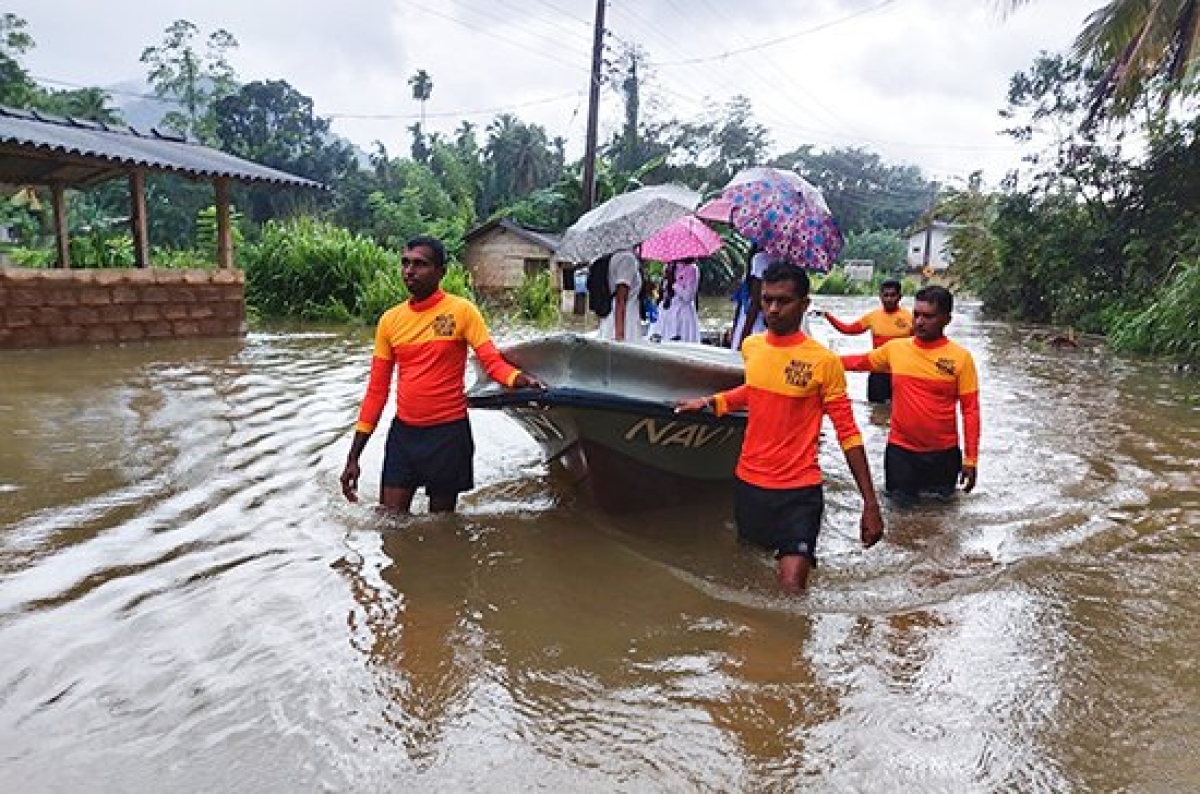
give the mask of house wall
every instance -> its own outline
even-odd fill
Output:
[[[552,269],[552,252],[543,247],[524,240],[502,229],[497,229],[469,243],[464,252],[464,263],[472,274],[475,287],[481,291],[517,289],[525,278],[525,260],[538,259],[547,261],[546,272],[557,275]]]
[[[0,348],[36,347],[97,343],[114,343],[150,339],[239,336],[245,332],[244,275],[240,270],[171,270],[137,269],[44,270],[21,268],[0,268]]]
[[[930,250],[929,263],[936,272],[947,269],[951,263],[946,247],[949,239],[947,229],[935,226],[930,235]],[[920,231],[910,236],[908,243],[907,263],[909,268],[917,270],[922,269],[925,264],[925,254],[926,232]]]

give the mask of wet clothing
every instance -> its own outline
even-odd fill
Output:
[[[455,495],[473,489],[473,463],[474,445],[469,419],[465,418],[433,426],[410,426],[396,417],[389,428],[382,475],[382,485],[386,487],[400,487],[414,490],[423,486],[430,495]]]
[[[978,380],[974,359],[968,350],[945,337],[928,344],[914,337],[892,341],[866,354],[840,357],[847,370],[892,373],[893,403],[888,443],[913,452],[940,452],[959,447],[958,410],[962,416],[964,448],[963,465],[975,466],[977,462],[981,424],[978,396]]]
[[[822,480],[817,457],[817,444],[823,415],[830,417],[842,448],[848,449],[863,443],[846,394],[845,372],[836,355],[801,331],[784,337],[769,331],[747,338],[742,350],[746,373],[744,385],[715,395],[714,408],[718,415],[745,408],[748,412],[748,425],[735,474],[743,480],[763,488],[794,488],[819,484]]]
[[[873,348],[877,348],[896,338],[903,338],[912,336],[913,317],[910,311],[901,307],[890,313],[880,306],[852,323],[844,323],[829,313],[825,312],[825,317],[834,328],[843,334],[854,335],[861,334],[869,330],[871,334]],[[867,401],[874,403],[886,403],[892,398],[892,386],[890,374],[873,372],[868,378],[867,391]]]
[[[822,477],[818,462],[818,441],[823,416],[829,416],[843,450],[863,444],[846,392],[845,373],[836,355],[801,331],[783,337],[769,331],[746,338],[742,348],[746,377],[745,384],[714,396],[714,411],[719,415],[746,408],[748,423],[735,473],[739,481],[735,509],[740,534],[752,542],[774,549],[779,557],[797,553],[815,560],[815,547],[823,505],[820,496]]]
[[[439,290],[423,301],[407,301],[387,310],[377,325],[370,378],[356,426],[357,432],[372,433],[387,403],[393,371],[399,371],[396,389],[396,416],[406,425],[424,427],[463,419],[468,415],[464,386],[467,348],[473,349],[490,378],[511,387],[520,371],[503,359],[490,337],[483,319],[475,305],[463,298]]]
[[[844,334],[857,335],[870,331],[873,349],[880,347],[893,339],[909,337],[913,335],[913,318],[910,310],[900,307],[890,313],[879,307],[861,317],[853,323],[844,323],[826,311],[824,316],[835,329]]]
[[[787,489],[764,489],[738,479],[735,486],[735,519],[740,540],[765,549],[774,551],[777,558],[790,555],[801,555],[816,564],[816,548],[823,512],[823,487],[819,485]]]
[[[887,373],[877,373],[873,372],[868,375],[867,388],[867,398],[869,402],[876,403],[885,403],[891,400],[892,394],[892,388],[891,375]]]
[[[888,444],[885,450],[885,490],[890,495],[908,501],[915,500],[922,493],[932,493],[946,497],[955,492],[963,460],[961,450],[957,447],[939,451],[923,452],[914,452],[893,444]]]

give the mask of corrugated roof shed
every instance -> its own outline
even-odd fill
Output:
[[[174,173],[191,178],[225,178],[251,183],[323,188],[320,183],[251,162],[187,140],[183,137],[152,130],[146,134],[129,127],[54,116],[0,106],[0,182],[11,184],[93,184],[121,175],[134,168]]]

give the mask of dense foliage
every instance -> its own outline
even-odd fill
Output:
[[[1108,334],[1122,348],[1196,359],[1200,248],[1200,121],[1191,84],[1174,72],[1159,79],[1140,71],[1138,92],[1121,89],[1115,121],[1101,128],[1096,109],[1113,96],[1111,65],[1125,57],[1109,46],[1138,25],[1113,26],[1111,42],[1089,21],[1090,51],[1044,56],[1012,78],[1004,116],[1012,136],[1028,151],[1027,168],[993,191],[976,174],[964,184],[941,186],[910,165],[891,165],[864,148],[802,146],[772,158],[770,137],[744,96],[712,101],[698,119],[662,114],[646,54],[629,45],[609,60],[605,83],[623,102],[625,120],[596,161],[596,202],[644,184],[679,181],[712,196],[739,169],[760,163],[790,168],[820,186],[847,239],[841,259],[872,260],[878,276],[904,273],[908,234],[935,218],[951,223],[952,276],[996,315]],[[325,191],[236,190],[238,254],[247,274],[247,299],[263,316],[372,320],[405,295],[394,254],[414,234],[432,234],[444,240],[453,261],[461,257],[466,232],[484,221],[505,215],[531,228],[560,232],[576,220],[585,205],[581,163],[565,161],[565,142],[511,114],[500,114],[481,129],[465,121],[449,136],[413,124],[409,156],[396,155],[377,141],[369,154],[336,137],[303,92],[279,79],[241,84],[227,60],[238,41],[223,29],[206,34],[182,19],[141,54],[154,92],[176,107],[162,123],[231,153],[326,184]],[[147,178],[151,246],[157,266],[194,266],[212,261],[212,187],[160,174]],[[52,90],[39,85],[20,63],[34,42],[22,18],[0,14],[0,103],[119,124],[121,116],[101,89]],[[68,195],[73,259],[84,266],[121,266],[131,263],[128,184],[120,179]],[[22,186],[0,205],[0,220],[21,242],[9,255],[23,265],[46,266],[53,258],[52,218],[45,190]],[[723,227],[726,246],[701,262],[702,292],[729,294],[746,271],[746,241]],[[557,311],[557,285],[542,277],[528,279],[513,296],[513,306],[526,321],[547,322]],[[1178,36],[1138,39],[1138,47],[1158,48],[1157,70],[1193,57]],[[864,289],[838,271],[813,281],[823,294]],[[408,82],[422,110],[433,89],[433,76],[419,69]],[[468,273],[453,264],[444,283],[451,292],[470,293]],[[1127,3],[1113,3],[1143,21],[1158,13]],[[1194,17],[1176,31],[1194,30]]]

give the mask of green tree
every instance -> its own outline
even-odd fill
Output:
[[[885,229],[865,232],[851,232],[846,235],[845,244],[838,258],[842,261],[857,259],[871,260],[877,273],[895,274],[904,272],[907,247],[906,239],[896,230]]]
[[[773,159],[773,165],[794,170],[821,190],[833,215],[844,233],[869,231],[877,229],[901,230],[909,227],[927,210],[932,187],[917,167],[909,165],[889,165],[878,154],[859,148],[838,148],[819,152],[810,144]]]
[[[1194,96],[1200,88],[1200,2],[1196,0],[1112,0],[1090,15],[1074,44],[1076,58],[1094,68],[1097,78],[1092,84],[1088,111],[1084,119],[1085,126],[1106,115],[1118,119],[1127,117],[1146,94],[1157,94],[1165,104],[1175,97]],[[1001,0],[1011,10],[1032,0]]]
[[[543,127],[522,122],[513,114],[501,114],[489,125],[487,142],[484,148],[485,188],[483,212],[487,216],[500,207],[506,206],[540,188],[550,186],[560,175],[564,166],[561,142],[552,143]]]
[[[236,92],[216,101],[212,107],[214,133],[221,149],[240,157],[329,185],[335,184],[347,175],[356,165],[352,147],[331,134],[329,121],[316,116],[312,100],[283,80],[273,81],[257,81],[244,85]],[[257,223],[294,211],[297,204],[307,206],[317,198],[315,194],[299,191],[260,191],[250,192],[247,206],[250,218]]]
[[[425,69],[419,69],[416,73],[409,78],[408,83],[412,91],[412,98],[420,103],[420,128],[423,132],[425,125],[425,106],[431,95],[433,87],[433,83],[432,79]]]
[[[67,116],[77,119],[84,119],[111,124],[122,123],[120,111],[110,106],[111,97],[106,91],[95,87],[59,91],[39,91],[33,102],[39,109],[62,116]]]
[[[669,181],[676,181],[709,189],[720,188],[737,172],[747,167],[765,163],[771,143],[767,128],[755,121],[750,100],[743,96],[734,96],[723,105],[710,107],[700,120],[667,125],[658,131],[669,143],[672,159],[684,163],[669,169],[665,175]]]
[[[167,27],[161,45],[144,48],[140,61],[149,67],[148,79],[156,95],[179,103],[184,111],[170,111],[164,117],[164,125],[181,133],[190,135],[206,143],[214,140],[211,104],[236,90],[235,72],[228,62],[227,53],[238,46],[236,39],[227,30],[219,29],[208,35],[205,52],[199,51],[196,40],[201,33],[196,25],[186,20],[177,20]]]
[[[965,188],[949,187],[941,196],[934,215],[951,223],[948,246],[956,272],[960,273],[968,285],[976,288],[994,279],[999,266],[995,239],[990,226],[995,221],[997,195],[984,190],[982,172],[975,172],[969,178]]]
[[[35,46],[32,36],[26,32],[27,21],[13,13],[4,13],[0,18],[0,104],[21,107],[28,106],[31,96],[37,91],[37,86],[20,62],[20,57]]]

